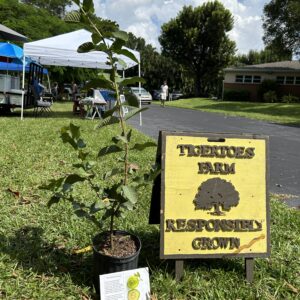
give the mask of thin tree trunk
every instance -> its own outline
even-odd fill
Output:
[[[201,94],[201,76],[200,76],[196,74],[194,81],[194,88],[195,96],[199,97]]]

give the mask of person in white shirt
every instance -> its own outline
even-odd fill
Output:
[[[167,98],[168,94],[168,86],[166,81],[164,81],[163,85],[161,87],[161,105],[164,106],[165,106],[165,102]]]

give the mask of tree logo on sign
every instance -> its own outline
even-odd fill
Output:
[[[214,207],[214,212],[209,212],[210,214],[219,216],[226,214],[222,211],[229,211],[233,207],[237,206],[239,202],[239,193],[235,189],[231,182],[218,178],[212,178],[204,182],[199,186],[198,191],[193,202],[195,205],[195,209],[210,210]]]

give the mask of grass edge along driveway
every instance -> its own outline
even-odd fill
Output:
[[[290,125],[300,126],[300,103],[267,103],[245,102],[233,102],[218,100],[213,100],[206,98],[192,98],[188,99],[184,99],[172,101],[167,101],[165,105],[169,106],[190,109],[216,113],[220,113],[231,116],[237,116],[277,123],[283,124]]]

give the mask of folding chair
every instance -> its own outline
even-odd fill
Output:
[[[36,118],[38,114],[44,114],[42,113],[48,114],[52,111],[51,108],[51,107],[53,103],[53,99],[51,97],[51,101],[47,101],[43,99],[43,96],[38,95],[37,91],[35,90],[33,86],[31,88],[33,95],[35,103],[34,108],[34,115]]]

